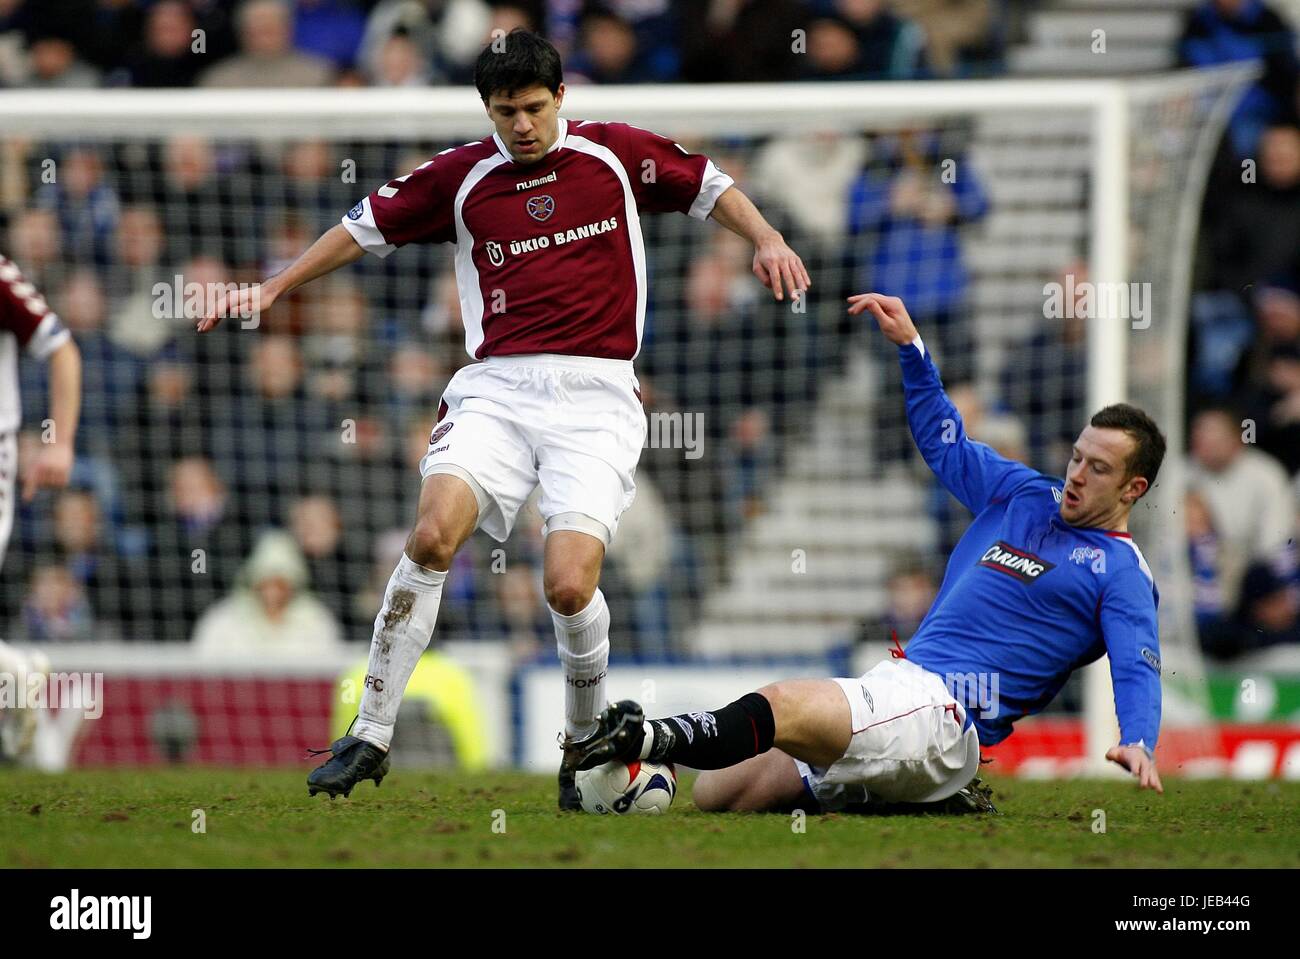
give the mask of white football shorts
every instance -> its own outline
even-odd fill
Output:
[[[795,760],[807,788],[825,811],[834,811],[849,803],[862,802],[869,797],[892,802],[934,802],[946,799],[968,784],[977,774],[980,757],[979,738],[973,725],[963,729],[967,710],[953,698],[941,677],[905,659],[883,661],[857,679],[836,679],[849,701],[853,725],[852,739],[843,757],[824,769]]]
[[[0,431],[0,568],[2,568],[17,509],[17,481],[18,475],[17,452],[17,433]]]
[[[552,354],[493,357],[459,370],[445,389],[428,451],[419,464],[422,478],[435,473],[469,474],[481,489],[479,527],[499,542],[508,539],[519,510],[540,484],[539,510],[549,530],[575,527],[597,535],[589,525],[572,522],[571,514],[580,514],[600,524],[607,545],[617,528],[619,517],[635,499],[635,472],[648,427],[631,361]]]

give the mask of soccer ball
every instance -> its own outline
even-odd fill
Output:
[[[576,785],[583,809],[589,813],[604,814],[660,814],[666,812],[673,802],[677,786],[676,774],[673,765],[638,760],[630,763],[616,761],[576,773]]]

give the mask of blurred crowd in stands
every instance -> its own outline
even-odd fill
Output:
[[[1227,658],[1284,645],[1300,650],[1300,574],[1297,570],[1298,506],[1300,498],[1300,67],[1295,29],[1275,9],[1257,0],[1211,0],[1191,11],[1178,47],[1179,61],[1188,66],[1206,66],[1252,58],[1262,63],[1262,74],[1237,107],[1211,173],[1203,211],[1191,312],[1188,375],[1190,477],[1184,511],[1195,587],[1195,610],[1203,647],[1212,655]]]
[[[598,83],[768,81],[811,79],[896,79],[983,74],[997,70],[1006,28],[1007,0],[506,0],[246,0],[239,4],[217,0],[0,0],[0,85],[67,89],[106,86],[167,87],[230,87],[413,86],[470,83],[474,59],[492,30],[521,26],[544,31],[565,57],[566,81]]]
[[[41,287],[77,338],[85,361],[85,417],[73,487],[21,511],[0,586],[0,620],[11,637],[47,641],[113,637],[196,640],[202,649],[238,621],[267,648],[309,649],[365,639],[414,512],[418,472],[439,395],[465,357],[454,276],[445,253],[405,249],[303,289],[269,313],[255,333],[193,336],[184,310],[160,308],[157,284],[251,282],[287,264],[378,180],[407,172],[445,144],[240,143],[180,135],[164,140],[58,143],[0,140],[0,246]],[[615,652],[668,654],[703,593],[726,577],[727,547],[755,515],[826,375],[843,367],[841,295],[871,287],[901,293],[945,360],[944,375],[975,436],[1040,469],[1059,474],[1086,413],[1085,322],[1071,318],[1039,328],[986,410],[976,389],[962,237],[991,207],[978,175],[947,184],[934,175],[941,157],[961,157],[962,144],[919,131],[774,140],[752,148],[711,144],[720,165],[773,207],[772,217],[824,284],[820,308],[793,319],[759,296],[743,242],[721,230],[691,231],[681,218],[648,218],[646,242],[658,248],[640,372],[647,410],[702,411],[708,456],[685,461],[680,448],[644,451],[637,502],[622,523],[602,585],[613,607]],[[540,28],[562,49],[567,83],[871,80],[998,76],[1018,5],[999,0],[542,0],[496,4],[480,0],[0,0],[0,88],[421,86],[470,83],[473,60],[493,29]],[[1300,91],[1294,31],[1260,0],[1210,0],[1189,11],[1177,57],[1193,67],[1260,57],[1266,72],[1235,113],[1207,193],[1192,305],[1188,376],[1191,489],[1185,511],[1205,649],[1220,657],[1300,639],[1300,591],[1295,548],[1300,477]],[[440,632],[510,640],[525,657],[553,645],[539,586],[540,518],[533,516],[502,550],[480,534],[457,559],[440,614]],[[934,570],[910,557],[889,578],[890,612],[874,627],[910,635],[933,594]],[[909,456],[895,409],[879,417],[881,459]],[[962,528],[943,495],[932,506],[947,547]],[[23,369],[29,425],[43,395],[42,369]],[[367,157],[353,184],[337,175],[342,158]],[[57,183],[41,183],[38,157],[57,160]],[[897,369],[886,362],[884,392],[897,389]],[[801,176],[811,151],[825,176]],[[1081,281],[1083,265],[1061,265]]]

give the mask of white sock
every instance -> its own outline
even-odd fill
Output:
[[[352,734],[385,750],[389,747],[401,700],[407,684],[421,656],[429,644],[436,620],[447,572],[431,570],[417,564],[403,555],[387,585],[382,609],[376,618],[366,677],[361,697],[358,719]]]
[[[566,615],[550,610],[558,642],[558,651],[565,677],[566,735],[579,739],[595,731],[595,719],[606,704],[605,688],[609,654],[608,632],[610,621],[609,611],[602,593],[598,588],[587,607],[578,613]]]

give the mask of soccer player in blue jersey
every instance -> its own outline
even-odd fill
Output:
[[[615,759],[673,762],[704,771],[693,788],[696,805],[705,810],[758,810],[794,807],[813,798],[825,812],[858,803],[957,803],[956,807],[990,811],[987,788],[977,782],[980,750],[1012,735],[1014,720],[1039,712],[1055,697],[1073,671],[1108,654],[1121,736],[1105,757],[1130,771],[1143,787],[1163,792],[1154,757],[1161,712],[1157,595],[1149,567],[1127,530],[1129,512],[1154,482],[1165,451],[1165,439],[1149,416],[1128,404],[1109,405],[1094,416],[1077,438],[1064,480],[1045,476],[965,436],[960,415],[944,392],[937,368],[900,298],[870,293],[850,297],[850,314],[869,312],[899,351],[909,424],[917,446],[940,482],[976,516],[953,551],[938,596],[906,650],[855,679],[791,680],[772,684],[721,709],[646,721],[639,706],[626,700],[606,708],[598,733],[566,748],[565,762],[581,770]]]

